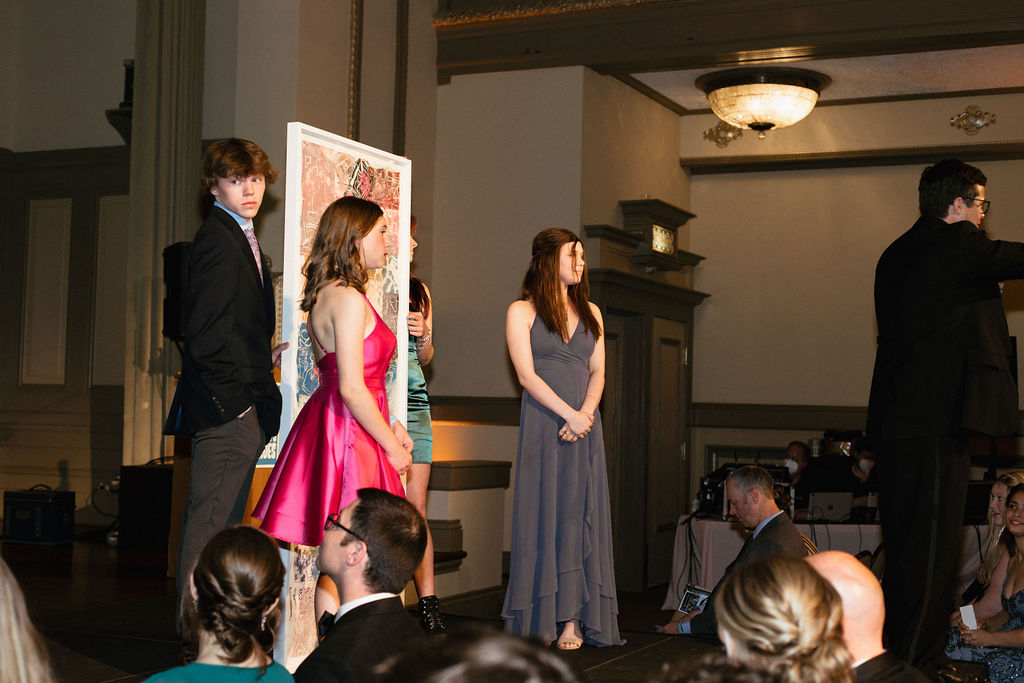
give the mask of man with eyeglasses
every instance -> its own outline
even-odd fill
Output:
[[[965,449],[968,432],[1006,436],[1016,432],[1019,420],[1016,384],[1010,370],[1013,354],[1001,298],[1001,280],[1024,278],[1024,244],[990,240],[979,227],[991,204],[985,195],[986,177],[979,169],[950,158],[925,169],[918,182],[920,219],[884,251],[877,265],[874,291],[878,331],[877,350],[868,409],[868,437],[876,443],[876,466],[879,483],[879,511],[887,556],[884,580],[888,648],[933,678],[946,663],[943,647],[960,551],[961,528],[970,463]]]
[[[328,516],[317,567],[332,579],[339,590],[341,605],[330,628],[318,648],[309,655],[294,673],[296,682],[343,681],[363,681],[372,679],[372,668],[390,656],[426,638],[416,619],[407,611],[398,595],[411,579],[423,557],[426,545],[426,524],[413,505],[404,499],[379,489],[366,488],[358,490],[357,499],[338,513]]]

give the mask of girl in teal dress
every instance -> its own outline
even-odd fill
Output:
[[[430,363],[434,353],[432,334],[433,320],[432,300],[429,289],[422,281],[410,274],[408,326],[409,330],[407,431],[414,442],[412,453],[412,464],[407,474],[406,497],[426,519],[427,490],[432,456],[432,427],[428,393],[422,367]],[[446,632],[434,586],[433,543],[428,529],[428,541],[423,561],[414,574],[415,586],[420,597],[418,608],[421,625],[428,634],[441,634]],[[414,237],[418,223],[414,215],[411,222],[410,245],[410,263],[412,260],[417,243]]]
[[[192,600],[185,600],[182,618],[184,642],[198,647],[198,656],[194,662],[159,673],[147,679],[147,683],[181,683],[230,682],[291,683],[294,679],[282,665],[273,661],[271,655],[281,614],[280,599],[285,571],[275,542],[264,532],[250,526],[235,526],[219,531],[204,547],[188,583]]]

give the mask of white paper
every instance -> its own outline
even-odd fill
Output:
[[[960,611],[962,620],[967,627],[972,630],[976,630],[978,627],[973,604],[970,604],[960,607]]]

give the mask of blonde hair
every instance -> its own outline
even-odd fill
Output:
[[[992,574],[1005,552],[1004,546],[998,542],[1004,525],[996,525],[993,519],[991,506],[988,507],[987,516],[989,531],[982,560],[980,577],[986,585],[991,579]],[[1015,485],[1024,484],[1024,470],[1015,470],[999,475],[993,485],[1001,484],[1007,487],[1007,500],[1009,492]]]
[[[851,657],[843,641],[841,598],[832,586],[802,559],[776,556],[747,564],[733,571],[723,582],[714,606],[718,621],[718,631],[730,658],[766,670],[783,682],[834,683],[852,683]]]
[[[48,660],[48,654],[40,636],[30,620],[22,591],[6,563],[0,557],[0,663],[0,683],[52,683],[56,680]]]

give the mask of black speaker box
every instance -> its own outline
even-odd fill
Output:
[[[184,341],[184,290],[185,276],[190,242],[178,242],[166,247],[163,252],[163,278],[165,286],[165,297],[163,301],[163,335],[174,341]]]
[[[166,551],[169,537],[173,465],[159,464],[142,466],[122,466],[119,496],[119,548],[142,550]]]
[[[45,488],[24,490],[9,490],[4,493],[3,533],[5,542],[14,542],[44,544],[56,544],[71,543],[74,523],[75,495],[74,491],[57,491]]]

